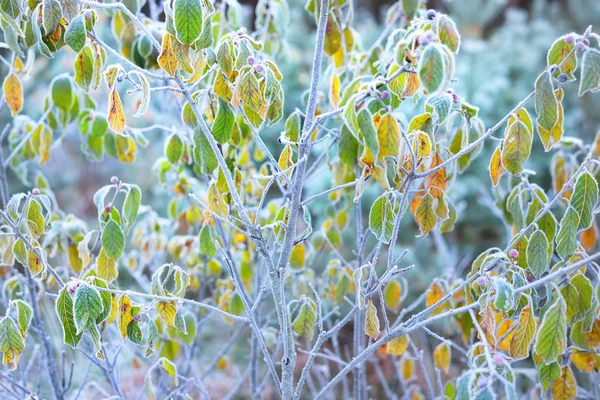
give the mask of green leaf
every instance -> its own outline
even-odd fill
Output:
[[[75,52],[79,52],[85,47],[86,38],[85,17],[82,15],[77,15],[70,23],[64,37],[65,41]]]
[[[574,285],[568,283],[561,288],[561,294],[565,301],[566,305],[566,321],[570,324],[577,313],[579,308],[579,295],[578,291]]]
[[[295,332],[309,340],[312,340],[313,336],[313,330],[316,320],[316,310],[314,306],[311,301],[305,301],[300,310],[298,314],[292,323],[292,327]]]
[[[103,309],[101,313],[97,316],[96,320],[96,324],[103,322],[109,315],[111,311],[112,299],[112,294],[108,292],[98,290],[102,303]],[[101,278],[95,276],[91,276],[86,279],[90,284],[97,288],[108,289],[106,281]]]
[[[547,71],[545,71],[537,78],[535,85],[535,109],[538,116],[537,121],[538,125],[547,131],[551,131],[558,120],[558,101],[555,94],[553,86],[551,74]]]
[[[592,48],[588,48],[583,55],[582,59],[581,76],[578,94],[580,97],[587,92],[590,91],[594,93],[600,90],[600,51]]]
[[[170,163],[175,165],[179,162],[183,154],[184,149],[184,145],[182,139],[177,133],[173,133],[166,139],[165,143],[165,147],[164,151],[167,158]]]
[[[218,164],[216,156],[211,147],[209,142],[201,128],[197,127],[194,132],[194,159],[197,165],[199,166],[202,173],[210,174],[217,168]]]
[[[578,309],[574,319],[577,320],[583,319],[588,311],[592,308],[593,292],[593,288],[591,283],[589,279],[580,272],[577,272],[571,279],[571,283],[577,290],[579,295],[578,298]]]
[[[586,229],[591,226],[593,219],[593,211],[598,201],[598,185],[594,177],[590,173],[586,171],[578,177],[574,187],[572,196],[570,200],[570,204],[578,214],[579,218],[578,231]]]
[[[91,48],[86,46],[78,53],[73,65],[74,67],[74,81],[84,92],[88,92],[93,86],[94,76],[94,57]]]
[[[212,235],[211,227],[207,225],[202,228],[199,238],[200,253],[201,253],[209,257],[215,257],[217,253],[217,248],[215,244]]]
[[[435,211],[433,206],[434,198],[430,193],[427,193],[421,200],[415,211],[415,216],[419,224],[419,228],[422,236],[427,235],[430,231],[434,229],[437,219]]]
[[[436,32],[441,42],[447,46],[452,52],[457,53],[459,49],[461,40],[459,32],[454,21],[447,16],[443,14],[438,14],[436,18],[436,27],[435,25]]]
[[[77,347],[78,344],[81,339],[82,335],[81,333],[77,333],[73,311],[73,303],[67,287],[63,287],[58,295],[55,306],[55,310],[60,320],[63,331],[63,339],[64,343],[69,345],[73,348]]]
[[[9,366],[9,370],[13,370],[16,369],[21,353],[25,346],[24,340],[16,324],[12,318],[5,316],[0,321],[0,351],[4,352],[3,363]]]
[[[141,202],[142,194],[140,189],[137,185],[129,184],[129,191],[125,199],[123,206],[123,212],[124,220],[128,227],[131,227],[134,223],[137,217]]]
[[[22,300],[14,300],[13,303],[17,309],[17,320],[20,327],[22,336],[25,337],[25,334],[31,322],[33,313],[31,306]]]
[[[561,73],[566,73],[570,79],[574,79],[573,73],[577,67],[577,57],[576,52],[570,53],[575,47],[575,43],[568,44],[565,40],[567,36],[566,34],[555,41],[551,47],[547,55],[547,62],[548,66],[555,65],[561,65],[560,70],[555,72],[555,76]],[[565,61],[566,57],[570,54],[569,59]]]
[[[123,253],[125,245],[123,232],[122,232],[121,228],[115,221],[111,219],[105,226],[101,236],[103,248],[105,249],[107,256],[114,260],[118,260]]]
[[[532,135],[525,124],[520,121],[515,121],[506,129],[501,156],[502,156],[502,164],[511,174],[516,175],[522,171],[525,163],[530,156],[532,144]]]
[[[229,105],[223,100],[219,96],[219,101],[217,113],[214,121],[212,127],[212,133],[215,139],[218,143],[223,144],[227,142],[231,136],[235,122],[235,116]]]
[[[444,86],[446,79],[446,63],[441,50],[437,44],[431,44],[426,46],[420,56],[418,70],[419,77],[422,84],[424,86],[428,93],[432,93]]]
[[[357,164],[359,143],[356,139],[351,133],[348,127],[344,124],[341,129],[339,142],[338,149],[340,160],[347,164],[349,166],[353,167]]]
[[[75,325],[77,334],[80,334],[88,328],[96,325],[96,319],[103,313],[103,304],[99,292],[94,288],[87,284],[82,284],[77,290],[75,300],[73,307]]]
[[[377,239],[387,244],[389,242],[393,232],[394,220],[394,209],[393,204],[387,197],[384,192],[372,205],[369,215],[369,227]]]
[[[62,17],[62,11],[61,6],[58,0],[44,0],[42,10],[42,23],[46,36],[54,33]]]
[[[324,42],[323,47],[324,52],[329,56],[333,56],[340,48],[342,43],[342,31],[333,13],[327,20]]]
[[[203,16],[202,9],[200,0],[175,0],[174,9],[174,24],[178,41],[184,44],[191,44],[202,34]]]
[[[60,110],[64,111],[68,111],[71,107],[73,105],[74,97],[71,80],[68,75],[63,75],[56,78],[52,83],[51,93],[53,102]]]
[[[562,296],[558,295],[557,299],[551,307],[546,311],[535,342],[535,351],[541,356],[545,363],[550,363],[555,361],[564,351],[566,347],[566,335],[567,329],[566,312],[567,306]]]
[[[577,230],[579,223],[579,217],[577,212],[573,207],[569,206],[561,220],[559,229],[556,238],[556,251],[562,260],[566,260],[574,254],[578,246],[577,237]]]
[[[527,264],[535,277],[538,278],[547,270],[549,258],[549,254],[548,250],[549,246],[548,240],[545,233],[538,229],[533,233],[529,239],[526,250]]]
[[[379,146],[377,132],[375,128],[371,114],[367,109],[362,109],[358,114],[357,118],[358,124],[359,129],[363,136],[365,142],[366,148],[368,148],[372,155],[375,160],[378,158],[379,152],[380,147]]]
[[[513,286],[505,279],[501,277],[494,277],[493,282],[496,292],[496,297],[494,303],[497,308],[503,311],[507,311],[512,309],[515,305],[514,290]]]
[[[143,336],[141,330],[139,326],[139,322],[133,320],[129,322],[129,323],[126,330],[128,339],[132,341],[133,343],[138,345],[142,345]]]
[[[22,3],[18,0],[0,0],[0,9],[10,17],[10,18],[15,19],[20,15],[21,8],[20,7],[20,3]]]

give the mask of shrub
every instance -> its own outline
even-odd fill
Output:
[[[390,7],[384,32],[370,49],[363,48],[350,1],[309,0],[305,7],[317,23],[310,83],[304,99],[283,96],[285,78],[274,60],[287,52],[284,38],[291,14],[284,0],[258,1],[254,33],[242,28],[243,11],[235,1],[179,0],[144,5],[140,2],[102,3],[91,0],[1,1],[2,28],[9,55],[0,59],[10,69],[3,80],[3,108],[13,116],[2,132],[0,153],[1,247],[4,316],[0,321],[0,348],[5,366],[0,384],[5,396],[78,397],[85,388],[92,397],[200,398],[233,396],[299,398],[397,396],[461,399],[550,395],[554,398],[594,397],[598,389],[591,376],[600,369],[595,349],[599,344],[597,223],[600,133],[592,144],[563,132],[565,90],[583,95],[600,90],[600,37],[590,30],[562,35],[548,48],[547,65],[532,84],[532,91],[496,124],[486,129],[477,109],[451,88],[462,38],[452,18],[415,0],[403,0]],[[487,142],[494,143],[489,170],[495,214],[502,217],[509,240],[481,253],[461,275],[459,265],[451,265],[420,294],[405,276],[428,268],[407,263],[398,238],[402,229],[444,256],[447,235],[460,216],[451,190]],[[60,202],[42,173],[29,180],[34,163],[46,164],[73,126],[79,131],[81,150],[92,164],[111,157],[123,164],[142,163],[171,198],[166,211],[152,209],[138,184],[114,176],[93,195],[98,221],[91,230],[82,219],[59,208]],[[532,180],[536,172],[526,168],[534,140],[545,148],[553,186],[545,189]],[[39,63],[62,54],[70,61],[67,71],[49,80],[26,81]],[[154,141],[145,136],[155,130],[165,133],[162,157],[140,160],[139,149]],[[239,376],[227,393],[206,377]],[[25,98],[23,81],[45,92],[42,99]],[[282,127],[278,147],[264,142],[274,125]],[[41,108],[39,120],[23,114],[25,100]],[[9,183],[9,170],[27,189],[18,193]],[[41,361],[44,376],[36,381],[30,370]],[[179,110],[175,119],[165,111],[172,105]],[[144,375],[138,382],[130,367]]]

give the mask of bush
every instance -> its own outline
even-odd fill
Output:
[[[387,12],[385,28],[372,46],[364,48],[351,1],[308,0],[304,9],[317,25],[308,91],[298,93],[303,68],[290,68],[286,31],[295,28],[298,12],[282,0],[259,0],[255,13],[256,32],[249,32],[247,10],[234,1],[188,0],[102,3],[91,0],[1,1],[0,6],[5,45],[2,112],[11,116],[0,137],[1,266],[3,317],[0,321],[1,389],[4,397],[77,398],[85,391],[88,397],[149,398],[301,398],[442,397],[452,399],[537,396],[564,399],[598,396],[593,376],[600,368],[596,347],[600,346],[597,228],[600,132],[591,143],[565,133],[564,122],[575,94],[586,99],[600,89],[600,37],[590,29],[559,36],[547,51],[546,62],[514,108],[487,129],[479,109],[453,88],[461,37],[453,18],[416,0],[397,1]],[[492,143],[486,196],[488,229],[506,233],[478,256],[461,263],[456,252],[455,224],[468,213],[453,189],[471,182],[465,173],[486,143]],[[87,161],[117,171],[92,197],[63,179],[70,196],[57,195],[50,184],[78,169],[72,145],[78,143]],[[447,264],[440,275],[417,261],[433,255]],[[549,189],[535,182],[532,165],[553,177]],[[91,199],[97,223],[74,214]],[[540,164],[529,161],[534,141],[546,151]],[[55,58],[67,70],[56,75],[44,60]],[[486,119],[498,113],[489,97],[484,111]],[[37,165],[54,164],[49,180]],[[37,378],[31,373],[35,365],[43,366]]]

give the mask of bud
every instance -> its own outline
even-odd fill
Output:
[[[119,182],[119,178],[116,176],[112,176],[110,180],[111,183],[114,184],[118,184]]]
[[[67,285],[67,289],[70,294],[74,294],[77,290],[80,285],[80,282],[76,280],[72,279]]]
[[[427,35],[421,35],[419,38],[418,43],[419,41],[419,45],[423,46],[427,46],[431,41],[432,40],[428,38]]]
[[[41,24],[43,21],[43,19],[40,15],[37,19],[38,24]]]
[[[436,11],[432,9],[429,9],[426,13],[426,18],[429,20],[433,20],[436,16]]]
[[[509,256],[512,258],[517,258],[519,255],[519,251],[515,249],[511,249],[509,252]]]
[[[477,285],[480,286],[484,286],[486,283],[486,278],[484,277],[479,277],[476,281]]]
[[[138,314],[134,316],[133,319],[134,322],[139,322],[141,318],[141,315]]]
[[[562,73],[558,76],[558,80],[560,83],[564,83],[568,81],[568,77],[567,74],[563,73]]]
[[[533,283],[531,282],[535,281],[535,277],[531,274],[530,273],[527,277],[528,284],[529,283]]]
[[[85,10],[84,15],[84,16],[86,19],[90,19],[92,16],[92,14],[91,10],[87,9],[89,10]]]
[[[558,70],[558,66],[554,65],[553,65],[549,67],[549,71],[552,75],[553,74]]]
[[[247,60],[248,64],[251,65],[255,64],[256,60],[254,56],[249,56]]]
[[[570,45],[574,44],[575,40],[575,36],[572,34],[570,34],[566,36],[565,40],[566,44]]]
[[[32,193],[35,197],[36,196],[40,195],[40,190],[38,188],[34,188],[32,191]]]
[[[495,364],[499,366],[504,364],[504,359],[501,354],[496,354],[493,356],[493,360]]]
[[[575,47],[576,49],[576,51],[581,52],[585,50],[586,48],[586,46],[584,42],[578,42]]]
[[[109,213],[110,213],[110,212],[112,208],[112,203],[108,203],[104,208],[104,212]]]
[[[260,64],[255,67],[256,72],[259,72],[257,73],[262,74],[264,71],[264,67]]]
[[[381,94],[381,98],[384,100],[388,99],[389,97],[389,92],[387,91],[383,91]]]

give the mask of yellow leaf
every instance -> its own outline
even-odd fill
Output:
[[[427,157],[431,154],[432,146],[431,139],[427,133],[421,131],[417,131],[414,138],[413,143],[413,149],[417,158],[422,158]]]
[[[526,306],[521,312],[517,326],[515,329],[510,342],[509,352],[510,356],[516,359],[523,359],[529,357],[529,348],[534,338],[536,329],[536,325],[533,313],[531,311],[531,306]]]
[[[595,360],[595,355],[589,352],[573,349],[570,355],[570,359],[577,368],[584,372],[594,372],[594,368],[596,359]]]
[[[397,157],[400,149],[400,130],[397,122],[392,114],[388,113],[381,117],[377,130],[378,140],[380,147],[379,157],[382,158],[389,156]]]
[[[400,366],[400,368],[402,372],[402,377],[405,382],[412,378],[414,374],[414,363],[411,359],[405,358],[401,361]]]
[[[83,266],[82,263],[81,259],[79,257],[79,252],[76,244],[71,244],[68,249],[68,254],[69,266],[70,264],[72,270],[77,273],[81,272]]]
[[[571,369],[569,366],[566,365],[561,368],[561,374],[559,378],[551,384],[551,389],[552,399],[557,400],[568,400],[575,399],[577,395],[577,387],[576,382]]]
[[[442,342],[435,348],[433,354],[435,366],[443,370],[447,373],[450,365],[451,354],[451,350],[448,344]]]
[[[374,339],[379,336],[380,332],[379,323],[379,319],[377,314],[377,310],[373,303],[371,299],[369,299],[365,315],[365,334],[369,336]]]
[[[174,47],[172,43],[174,38],[171,34],[167,33],[163,36],[162,42],[161,51],[157,59],[157,61],[160,67],[171,76],[175,76],[174,75],[177,69],[178,64],[176,55]]]
[[[122,338],[125,339],[127,336],[127,327],[129,323],[134,319],[131,313],[132,304],[130,298],[126,295],[121,295],[117,301],[117,315],[116,319],[118,328]]]
[[[157,310],[159,314],[165,323],[169,327],[175,327],[175,316],[177,311],[175,301],[161,301],[157,303]]]
[[[501,149],[499,145],[494,152],[490,160],[489,171],[493,186],[497,186],[502,172],[503,171],[503,167],[501,155]]]
[[[108,112],[109,112],[107,119],[109,125],[112,130],[118,133],[122,133],[125,128],[125,118],[122,105],[121,100],[116,88],[113,88],[109,96]]]
[[[426,305],[428,308],[439,301],[444,297],[443,290],[437,282],[431,284],[426,293]],[[441,305],[436,308],[430,312],[430,315],[435,315],[440,313],[445,307]]]
[[[6,102],[11,110],[12,116],[16,116],[23,108],[23,87],[21,82],[16,74],[12,73],[6,77],[4,81],[3,86],[4,95]]]
[[[118,277],[117,260],[114,260],[107,256],[104,248],[102,248],[99,255],[97,260],[97,264],[98,276],[109,283]]]
[[[405,334],[395,338],[390,341],[387,346],[387,350],[388,354],[395,356],[401,356],[406,350],[409,343],[408,338]]]
[[[330,89],[330,101],[334,108],[337,108],[340,100],[340,79],[338,74],[334,73],[333,75],[331,84]]]
[[[447,187],[447,177],[446,168],[444,167],[433,173],[427,176],[426,183],[427,181],[427,187],[430,188],[430,192],[434,198],[438,199],[442,197]],[[432,158],[430,166],[430,169],[434,169],[443,163],[441,156],[437,153],[435,153]]]

